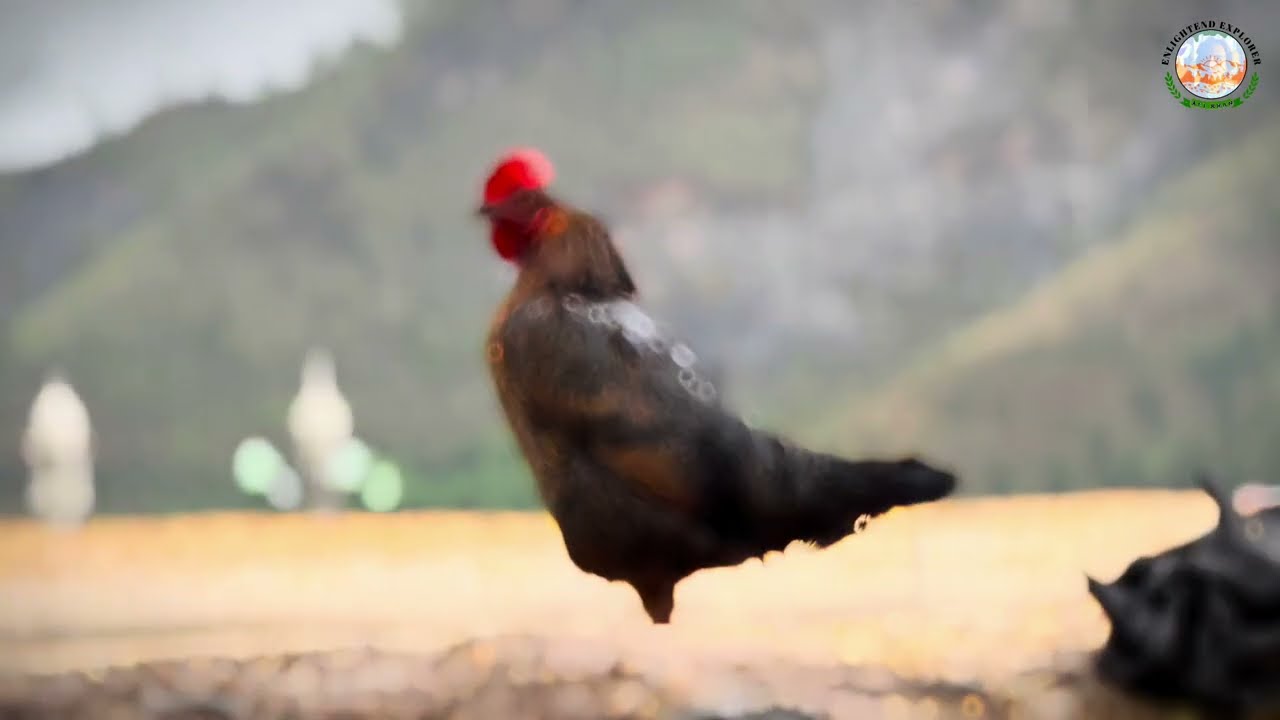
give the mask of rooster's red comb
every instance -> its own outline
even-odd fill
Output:
[[[544,189],[554,180],[555,172],[553,164],[540,150],[530,147],[520,147],[509,151],[499,158],[485,183],[484,192],[484,204],[489,205],[500,202],[519,190],[532,189]]]

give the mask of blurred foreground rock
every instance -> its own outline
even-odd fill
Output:
[[[851,667],[809,667],[776,662],[627,654],[604,642],[520,637],[465,642],[433,657],[364,650],[345,650],[245,659],[200,659],[155,663],[98,672],[0,678],[0,718],[226,718],[673,718],[683,720],[726,718],[1122,718],[1196,717],[1188,712],[1145,705],[1126,698],[1095,681],[1088,656],[1065,657],[1056,665],[969,686],[902,678],[883,670]]]

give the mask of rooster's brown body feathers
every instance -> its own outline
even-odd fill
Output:
[[[635,304],[636,289],[605,227],[593,217],[548,202],[551,210],[490,330],[488,355],[494,383],[509,424],[537,482],[542,499],[559,526],[571,561],[583,571],[632,584],[654,622],[669,622],[675,583],[698,569],[734,565],[799,540],[825,547],[852,533],[858,516],[876,516],[895,506],[937,500],[953,491],[954,477],[915,460],[854,462],[802,449],[777,436],[751,428],[724,408],[688,361],[693,353],[664,340]]]

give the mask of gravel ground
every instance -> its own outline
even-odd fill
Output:
[[[627,651],[612,643],[519,636],[464,643],[432,657],[368,650],[343,650],[236,660],[216,659],[166,662],[108,670],[0,680],[0,717],[11,718],[285,718],[476,718],[669,718],[679,720],[745,718],[1126,718],[1194,717],[1130,701],[1095,682],[1083,655],[987,684],[960,684],[904,678],[883,669],[806,665],[776,660],[727,661],[723,658],[683,656],[675,666],[660,654]]]
[[[554,526],[539,513],[355,513],[327,516],[212,514],[96,519],[77,534],[57,533],[24,521],[0,521],[0,717],[430,718],[601,717],[728,718],[777,707],[797,714],[774,717],[900,718],[1001,717],[1037,718],[1190,717],[1137,706],[1096,684],[1087,658],[1106,638],[1107,626],[1086,588],[1084,574],[1113,580],[1132,559],[1195,538],[1213,525],[1216,510],[1200,492],[1112,491],[1066,495],[951,501],[888,513],[859,535],[820,552],[796,546],[761,561],[699,573],[678,586],[672,625],[651,627],[630,589],[582,574],[569,564]]]

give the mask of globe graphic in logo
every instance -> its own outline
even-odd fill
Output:
[[[1240,86],[1247,74],[1247,58],[1240,43],[1233,36],[1214,30],[1206,30],[1192,35],[1185,40],[1178,51],[1176,62],[1177,76],[1184,89],[1201,99],[1218,99],[1230,94]]]

